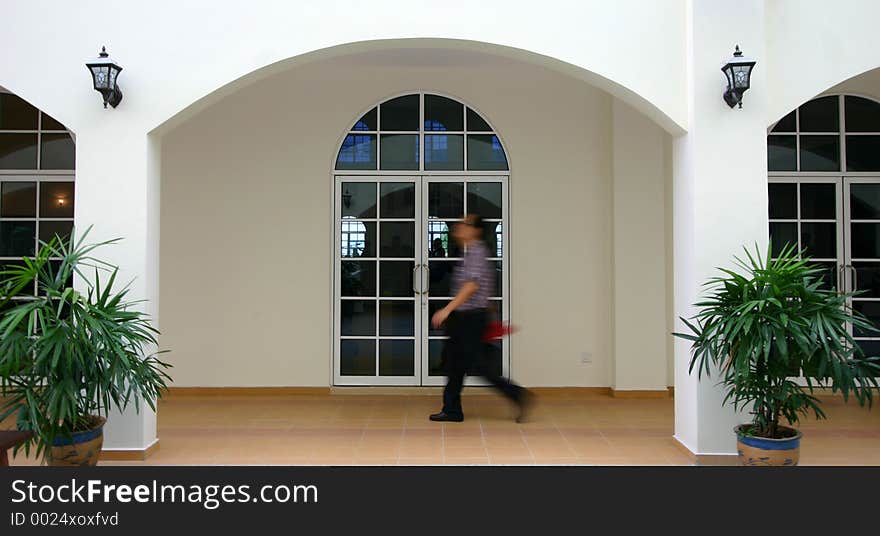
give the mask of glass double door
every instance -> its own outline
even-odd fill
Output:
[[[465,213],[481,213],[485,223],[484,238],[491,256],[489,261],[495,269],[495,287],[492,291],[491,308],[494,319],[508,319],[507,299],[508,276],[507,263],[507,177],[371,176],[337,176],[335,182],[334,385],[442,385],[445,381],[440,364],[445,333],[430,326],[431,315],[450,301],[452,273],[464,253],[451,236],[453,226]],[[501,340],[486,346],[491,366],[504,375],[508,373],[508,349]]]
[[[797,243],[816,263],[825,267],[825,279],[827,286],[837,288],[844,292],[858,291],[863,292],[849,300],[852,308],[866,315],[876,326],[880,328],[880,177],[775,177],[770,179],[769,192],[770,234],[774,252],[778,252],[785,243]],[[880,338],[850,327],[851,333],[867,355],[880,355]]]

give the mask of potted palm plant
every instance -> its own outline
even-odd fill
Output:
[[[722,275],[707,281],[705,298],[696,305],[698,312],[691,320],[681,318],[691,332],[673,334],[692,342],[691,374],[697,367],[698,377],[718,373],[725,391],[724,404],[732,403],[738,411],[749,409],[752,422],[735,427],[739,458],[744,465],[797,465],[801,434],[795,427],[801,418],[811,414],[817,419],[825,419],[820,400],[814,395],[817,388],[830,389],[832,393],[840,393],[846,402],[852,395],[861,406],[872,404],[872,389],[877,387],[880,374],[880,358],[864,356],[848,328],[869,333],[879,332],[865,317],[848,306],[848,298],[854,294],[841,293],[823,281],[824,268],[814,265],[793,246],[786,246],[775,259],[769,250],[763,259],[756,247],[754,255],[745,250],[747,260],[736,259],[736,269],[721,269]]]
[[[29,454],[32,448],[48,465],[96,465],[103,441],[103,424],[110,409],[124,410],[132,404],[138,412],[143,400],[155,410],[155,401],[166,388],[168,364],[159,360],[156,353],[145,353],[156,347],[156,330],[151,326],[148,316],[136,308],[138,303],[128,299],[128,286],[116,291],[117,268],[92,256],[95,249],[118,241],[114,240],[93,244],[84,243],[88,230],[77,241],[72,234],[68,239],[42,243],[38,253],[0,271],[0,421],[15,416],[18,429],[32,432],[32,439],[16,448]],[[74,277],[82,284],[74,289]]]

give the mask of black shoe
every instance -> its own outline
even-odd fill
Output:
[[[441,412],[434,414],[430,415],[429,418],[431,421],[444,422],[461,422],[464,420],[462,415],[452,415],[441,411]]]
[[[534,395],[529,391],[523,388],[517,402],[517,407],[518,411],[515,419],[517,423],[527,422],[527,417],[531,412],[532,407],[534,404]]]

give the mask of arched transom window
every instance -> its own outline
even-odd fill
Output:
[[[440,95],[420,93],[400,96],[381,103],[366,113],[353,125],[343,141],[337,156],[335,169],[346,171],[508,171],[508,164],[505,152],[497,135],[487,121],[476,112],[460,102]]]

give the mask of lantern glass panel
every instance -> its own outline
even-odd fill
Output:
[[[734,67],[734,77],[735,87],[738,89],[747,89],[749,86],[749,73],[752,68],[748,65],[739,65]]]
[[[90,68],[93,74],[94,82],[94,86],[96,90],[106,89],[108,88],[109,68],[105,65],[97,65]]]

